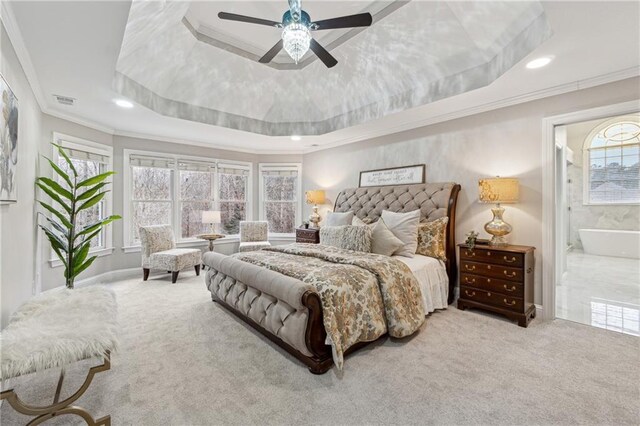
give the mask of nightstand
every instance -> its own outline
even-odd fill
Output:
[[[296,243],[306,243],[319,244],[320,239],[319,234],[320,231],[319,228],[296,228]]]
[[[462,310],[469,308],[477,308],[501,314],[518,321],[519,326],[526,327],[536,314],[534,302],[534,247],[509,245],[503,246],[477,245],[471,250],[466,244],[460,244],[460,264],[459,268],[460,284],[460,295],[458,301],[458,308]]]

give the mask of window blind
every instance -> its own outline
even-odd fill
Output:
[[[65,151],[70,158],[78,160],[93,161],[105,164],[108,163],[108,156],[89,152],[77,149],[64,148]]]
[[[262,169],[261,173],[266,176],[286,176],[295,177],[299,174],[297,168],[287,167],[281,167],[275,168],[277,167],[269,168],[266,167]]]
[[[248,176],[250,171],[249,167],[247,166],[235,164],[225,163],[218,163],[218,173],[225,174],[235,175]]]
[[[178,169],[180,170],[200,172],[213,172],[215,169],[215,164],[211,163],[192,161],[178,160]]]
[[[157,157],[144,156],[136,155],[130,155],[130,165],[140,167],[163,168],[167,168],[171,169],[174,168],[175,164],[174,160],[169,158]]]

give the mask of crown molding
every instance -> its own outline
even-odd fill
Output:
[[[0,4],[0,19],[4,25],[10,41],[17,56],[20,64],[22,68],[36,100],[41,111],[44,111],[47,107],[47,102],[37,77],[34,66],[28,51],[14,14],[8,1],[2,1]]]
[[[441,115],[406,122],[392,127],[388,127],[381,131],[364,132],[357,136],[348,137],[325,145],[305,149],[303,153],[307,154],[378,137],[386,136],[414,129],[470,116],[490,111],[567,93],[640,76],[640,65],[630,68],[582,80],[572,82],[491,102]]]
[[[116,130],[110,127],[105,126],[90,120],[74,115],[47,107],[42,112],[45,114],[67,121],[98,131],[111,135],[115,135]]]

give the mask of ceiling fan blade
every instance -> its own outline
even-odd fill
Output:
[[[327,67],[331,68],[337,64],[338,62],[331,54],[314,39],[311,39],[310,44],[310,48]]]
[[[259,59],[260,64],[261,63],[268,63],[282,50],[283,46],[283,41],[281,38],[263,57]]]
[[[257,18],[236,14],[224,12],[220,12],[217,16],[221,19],[248,23],[262,25],[270,26],[278,28],[282,26],[281,22],[274,21]]]
[[[317,30],[336,29],[341,28],[364,27],[372,25],[372,15],[369,13],[362,13],[360,14],[352,15],[329,19],[313,22],[311,25],[311,29]]]

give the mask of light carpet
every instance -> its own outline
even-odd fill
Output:
[[[401,341],[387,340],[347,357],[342,375],[334,369],[322,376],[311,375],[306,368],[212,301],[202,278],[186,273],[172,286],[169,275],[157,276],[146,282],[134,278],[112,284],[119,304],[121,349],[112,356],[112,370],[97,374],[86,394],[76,403],[97,416],[111,414],[113,425],[306,424],[576,424],[640,424],[640,339],[561,320],[545,323],[534,321],[527,330],[494,316],[452,308],[432,314],[415,337]],[[53,371],[12,380],[22,398],[29,402],[51,403],[58,372]],[[66,393],[74,392],[92,362],[80,362],[67,371]],[[25,424],[28,418],[15,413],[5,402],[0,409],[2,425]],[[48,424],[83,424],[76,418],[66,416],[55,419]]]

